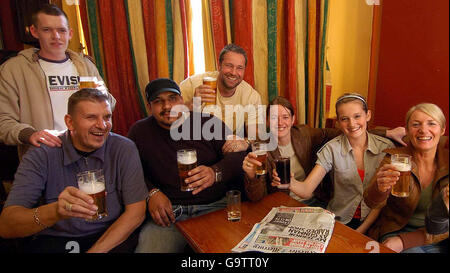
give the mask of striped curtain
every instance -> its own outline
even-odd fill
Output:
[[[95,59],[96,64],[110,91],[118,101],[114,115],[114,131],[125,136],[132,124],[139,119],[150,114],[145,97],[145,88],[148,82],[154,79],[164,77],[180,82],[194,73],[193,60],[193,43],[191,38],[190,27],[192,16],[190,0],[80,0],[80,15],[89,53]]]
[[[228,43],[238,44],[248,52],[248,62],[244,79],[260,92],[264,105],[278,95],[287,97],[295,107],[297,123],[305,123],[315,127],[324,127],[326,99],[324,72],[326,68],[325,50],[328,10],[328,0],[193,0],[202,2],[202,11],[205,61],[205,70],[210,71],[217,70],[219,51]],[[149,114],[145,98],[145,86],[151,80],[162,77],[168,77],[178,82],[195,73],[193,65],[193,44],[191,29],[192,16],[191,0],[80,0],[80,14],[89,53],[95,60],[98,68],[112,94],[119,100],[115,113],[115,131],[124,135],[135,121]]]
[[[248,55],[248,62],[245,73],[244,80],[253,86],[261,95],[263,103],[267,103],[278,95],[288,98],[293,105],[296,112],[297,123],[318,127],[324,127],[326,115],[326,92],[324,72],[326,68],[325,50],[328,10],[328,0],[231,0],[202,0],[203,10],[204,46],[207,71],[217,70],[218,55],[223,46],[231,42],[243,47]]]

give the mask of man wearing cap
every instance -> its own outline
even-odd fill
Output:
[[[16,56],[5,62],[0,68],[0,141],[8,145],[18,145],[20,157],[24,154],[30,145],[38,147],[42,144],[52,146],[60,146],[62,141],[56,136],[67,128],[64,122],[68,98],[79,89],[79,76],[95,76],[101,81],[99,73],[95,65],[88,57],[70,50],[67,48],[73,32],[68,23],[67,15],[55,5],[43,5],[33,16],[30,31],[33,36],[39,40],[40,48],[31,48],[23,50]],[[115,99],[109,94],[112,109],[114,109]]]
[[[245,135],[251,138],[256,136],[257,124],[258,124],[257,109],[258,105],[261,105],[261,98],[259,93],[249,84],[243,80],[245,70],[247,63],[247,55],[244,49],[234,44],[227,44],[220,53],[219,58],[218,71],[211,72],[207,72],[189,77],[180,83],[180,87],[183,98],[190,110],[197,111],[194,102],[194,98],[201,98],[201,102],[210,102],[215,103],[220,109],[219,113],[220,117],[233,132],[234,135],[240,136],[241,140],[228,141],[224,147],[224,152],[238,151],[247,150],[249,143],[248,138],[242,139]],[[203,84],[203,78],[210,77],[217,78],[217,93],[208,86]],[[248,115],[240,114],[247,110],[255,109],[255,111],[247,111]],[[237,108],[233,111],[233,107],[242,107],[243,108]],[[206,112],[208,108],[202,108]],[[245,108],[250,106],[255,106],[251,108]]]
[[[151,217],[142,228],[136,252],[152,252],[165,253],[182,252],[186,245],[186,241],[173,225],[176,220],[183,220],[226,207],[225,194],[228,189],[233,187],[232,182],[242,185],[242,174],[240,168],[241,163],[245,155],[244,152],[224,154],[222,150],[226,135],[230,133],[222,121],[213,116],[190,112],[184,104],[179,87],[175,82],[169,79],[157,79],[148,84],[145,91],[152,115],[135,123],[130,130],[128,137],[134,141],[139,151],[146,181],[149,190],[148,203],[148,211]],[[185,181],[193,191],[181,191],[177,162],[177,152],[181,149],[195,149],[197,153],[197,167],[188,172],[188,177]]]

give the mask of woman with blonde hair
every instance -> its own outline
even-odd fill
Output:
[[[373,208],[381,209],[380,215],[369,231],[369,235],[397,252],[423,253],[428,252],[447,252],[449,246],[438,242],[448,238],[448,230],[445,234],[433,235],[428,233],[425,227],[425,217],[427,209],[433,199],[446,192],[444,188],[448,188],[449,176],[449,153],[445,146],[446,137],[444,137],[446,120],[442,111],[437,105],[429,103],[421,103],[411,108],[406,115],[406,127],[409,146],[386,150],[386,156],[380,166],[364,194],[364,199],[367,205]],[[394,154],[406,154],[411,156],[412,160],[411,177],[408,197],[397,197],[391,194],[391,189],[398,181],[400,173],[391,163],[390,156]]]

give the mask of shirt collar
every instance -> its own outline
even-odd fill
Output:
[[[63,158],[64,162],[64,166],[70,165],[70,164],[74,163],[82,158],[82,156],[77,152],[76,151],[72,143],[69,130],[67,130],[64,134],[59,137],[62,139]],[[102,147],[98,149],[93,153],[88,158],[95,157],[99,159],[103,162],[104,162],[105,152],[105,147],[107,144],[109,137],[109,135]]]
[[[378,154],[381,152],[374,139],[374,135],[371,134],[367,132],[368,144],[367,151],[369,151],[374,154]],[[352,150],[352,148],[347,137],[346,138],[345,134],[341,134],[340,136],[341,148],[341,154],[344,156]]]

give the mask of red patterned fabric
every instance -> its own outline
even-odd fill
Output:
[[[286,5],[286,21],[287,29],[286,27],[287,35],[286,33],[287,41],[286,46],[287,62],[288,68],[286,71],[286,77],[287,83],[286,96],[291,103],[294,109],[294,113],[297,113],[297,56],[296,42],[295,23],[295,0],[287,0]]]
[[[211,16],[214,45],[215,49],[216,59],[218,61],[220,52],[227,43],[227,35],[226,30],[225,15],[223,3],[223,0],[212,0],[210,5],[211,9]]]
[[[113,132],[123,135],[127,135],[129,127],[143,117],[138,103],[137,90],[134,74],[129,41],[128,27],[124,1],[117,1],[99,0],[99,9],[101,28],[103,35],[103,42],[106,71],[108,79],[108,88],[117,101],[116,108],[113,114]]]
[[[148,64],[149,80],[151,81],[159,77],[157,68],[156,45],[156,37],[155,33],[156,33],[154,9],[154,0],[142,0],[142,10],[144,29],[144,33],[146,44],[147,56]]]
[[[179,0],[180,4],[180,12],[182,28],[183,41],[184,53],[185,58],[184,59],[184,78],[190,77],[189,76],[189,54],[188,49],[187,30],[186,11],[186,5],[184,0]]]
[[[86,0],[82,0],[78,3],[80,3],[79,7],[80,9],[80,13],[82,25],[84,36],[89,55],[93,56],[92,53],[92,49],[91,45],[89,28],[88,19],[87,13]]]
[[[244,79],[249,84],[254,88],[254,71],[253,50],[253,46],[252,15],[252,0],[239,0],[237,1],[233,1],[232,11],[233,15],[234,43],[242,47],[246,51],[248,60],[245,72]]]
[[[0,11],[0,24],[1,26],[4,50],[20,51],[25,48],[20,40],[19,31],[17,20],[15,1],[2,1]]]

